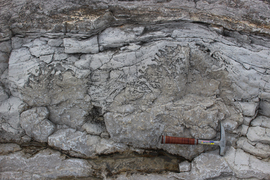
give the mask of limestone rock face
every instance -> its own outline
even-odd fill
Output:
[[[74,151],[70,153],[76,156],[94,157],[98,154],[108,154],[114,152],[121,152],[126,150],[127,148],[125,145],[121,144],[115,143],[112,141],[100,138],[99,136],[94,136],[88,135],[85,133],[78,131],[74,129],[60,129],[48,138],[48,142],[50,146],[59,148],[63,150],[70,151]],[[79,153],[80,154],[75,154],[75,153]]]
[[[53,150],[45,149],[32,157],[28,158],[21,152],[16,152],[11,154],[5,155],[0,155],[1,169],[1,178],[8,178],[12,177],[12,179],[42,179],[55,178],[69,176],[87,177],[92,175],[92,171],[91,166],[87,161],[80,159],[70,158],[72,159],[67,159],[58,152]]]
[[[232,146],[225,157],[226,160],[232,169],[236,174],[237,179],[238,178],[254,178],[265,179],[269,179],[269,162],[267,162],[260,160],[253,156],[247,153],[240,149],[234,149]]]
[[[0,3],[0,168],[1,179],[9,179],[92,178],[145,179],[225,179],[248,178],[269,179],[270,111],[270,37],[270,6],[267,0],[233,1],[217,0],[191,1],[187,0],[115,1],[100,0],[78,1],[72,0],[50,1],[25,1],[11,0]],[[161,144],[160,139],[162,135],[210,140],[220,140],[220,123],[224,126],[227,136],[226,153],[224,157],[218,155],[218,146]]]
[[[37,141],[43,142],[47,142],[48,138],[48,136],[54,132],[55,126],[52,122],[47,119],[49,115],[47,108],[43,107],[38,107],[23,112],[20,117],[20,121],[21,127],[25,130],[26,134],[30,137],[32,137]]]
[[[95,53],[99,52],[97,40],[97,37],[94,37],[88,40],[85,40],[79,41],[75,39],[76,40],[69,38],[65,38],[63,41],[65,49],[65,53]]]

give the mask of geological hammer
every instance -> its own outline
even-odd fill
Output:
[[[193,138],[185,138],[179,137],[165,136],[161,136],[161,143],[164,144],[179,144],[196,145],[200,144],[207,145],[219,145],[220,147],[220,155],[222,155],[222,157],[225,153],[226,139],[224,127],[223,127],[221,123],[221,128],[220,141],[202,140],[197,139]]]

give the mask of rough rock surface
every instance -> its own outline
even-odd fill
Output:
[[[32,137],[37,141],[43,142],[47,142],[48,140],[48,136],[54,132],[55,126],[54,124],[47,119],[49,115],[49,113],[46,107],[36,107],[38,108],[33,108],[22,113],[21,112],[20,121],[21,127],[25,130],[26,134],[30,137]]]
[[[87,177],[92,175],[93,171],[90,164],[86,160],[71,158],[72,159],[67,159],[58,152],[51,150],[47,149],[41,151],[33,156],[34,157],[27,158],[23,152],[17,152],[6,155],[0,155],[1,169],[1,179],[43,179],[63,177],[70,176]]]
[[[71,151],[71,155],[72,154],[79,153],[85,156],[86,157],[93,157],[97,155],[98,154],[109,154],[113,152],[122,152],[128,149],[127,148],[126,146],[122,144],[115,143],[111,140],[103,139],[98,136],[87,135],[87,134],[83,132],[77,131],[74,129],[60,129],[48,138],[48,144],[53,147],[56,147],[62,149],[62,150]],[[73,150],[75,153],[72,152]]]
[[[250,178],[270,179],[269,149],[270,141],[270,22],[270,2],[266,0],[235,1],[219,0],[192,1],[186,0],[114,1],[100,0],[83,1],[67,0],[53,1],[12,0],[0,2],[0,150],[0,179],[37,179],[82,177],[89,178],[113,178],[115,174],[118,179],[225,179]],[[220,122],[222,122],[227,135],[227,151],[224,157],[217,155],[217,146],[160,145],[160,135],[219,140],[220,136]],[[153,174],[139,174],[138,171],[145,173]]]

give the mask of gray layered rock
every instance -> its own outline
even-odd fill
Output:
[[[0,104],[0,108],[1,126],[1,131],[5,134],[6,132],[15,135],[17,135],[22,133],[20,125],[20,113],[26,108],[26,104],[18,98],[14,97],[9,97],[11,98],[7,99]],[[4,136],[3,136],[2,138],[9,138]]]
[[[0,22],[0,142],[5,142],[0,147],[1,176],[5,179],[37,179],[87,177],[93,175],[105,178],[130,169],[134,174],[119,175],[117,179],[215,179],[226,179],[248,178],[269,179],[269,116],[270,89],[269,22],[270,14],[268,1],[243,0],[235,1],[189,1],[165,0],[137,2],[119,1],[76,1],[72,0],[52,1],[16,1],[12,0],[1,4]],[[160,135],[218,140],[220,136],[220,121],[224,126],[227,136],[227,154],[223,157],[218,156],[215,152],[207,153],[219,147],[200,145],[196,146],[160,144]],[[162,169],[155,169],[155,163],[144,160],[156,153],[163,162],[171,158],[171,164]],[[132,170],[134,162],[141,163],[139,171],[153,174],[141,175]],[[164,172],[177,170],[180,161],[187,162],[180,164],[180,173]],[[175,156],[163,157],[164,152]],[[66,155],[79,158],[64,159]],[[46,150],[51,147],[60,151]],[[153,163],[153,169],[146,168]],[[94,166],[93,171],[88,162]],[[119,163],[122,158],[124,163]]]
[[[270,177],[269,168],[270,170],[270,163],[257,159],[256,157],[249,154],[240,149],[236,149],[232,147],[231,147],[227,153],[226,152],[225,158],[228,163],[235,174],[237,178],[252,178],[265,179],[269,179]]]
[[[241,107],[243,112],[242,112],[244,116],[248,116],[250,117],[254,116],[258,107],[258,104],[253,102],[254,103],[245,102],[241,102],[239,103]]]
[[[52,134],[53,133],[55,129],[55,125],[50,121],[47,119],[49,115],[49,112],[46,107],[36,107],[38,108],[33,108],[29,110],[23,112],[20,116],[20,121],[21,127],[25,130],[26,134],[30,137],[32,137],[37,141],[43,142],[47,142],[48,138],[48,136]]]
[[[255,127],[250,127],[248,130],[247,136],[249,140],[258,142],[267,143],[269,144],[270,142],[270,129],[268,128],[258,127],[259,126]]]
[[[135,107],[131,105],[127,106],[122,106],[121,113],[116,111],[118,113],[107,113],[105,116],[105,120],[108,131],[113,139],[119,142],[123,142],[128,143],[136,147],[156,147],[159,143],[159,138],[162,133],[166,133],[168,135],[188,137],[189,136],[204,139],[211,139],[215,137],[219,118],[223,116],[218,112],[227,111],[222,109],[222,106],[219,106],[219,102],[215,102],[215,100],[210,98],[202,98],[195,96],[188,96],[183,99],[172,103],[147,108],[145,112],[140,113],[129,111],[130,109],[134,109]],[[204,147],[200,146],[186,146],[164,145],[158,146],[172,153],[178,154],[187,158],[190,158],[203,151]],[[196,121],[197,118],[200,117],[200,121]],[[206,111],[207,107],[212,107],[207,110]]]
[[[71,154],[81,157],[94,157],[99,154],[108,154],[114,152],[122,152],[126,150],[127,148],[124,144],[114,143],[113,141],[109,140],[103,139],[98,136],[89,135],[84,132],[77,131],[74,129],[61,129],[52,134],[48,139],[48,143],[50,146],[62,149],[62,150],[71,151]]]
[[[68,38],[64,38],[63,41],[65,49],[65,53],[97,53],[99,52],[98,41],[97,43],[97,38],[96,36],[88,40],[79,40],[81,41],[74,39]]]
[[[3,155],[11,153],[18,151],[22,150],[21,149],[21,147],[17,144],[9,143],[5,143],[7,144],[0,144],[0,154]]]
[[[22,151],[13,153],[6,155],[0,155],[1,168],[0,173],[2,178],[23,179],[40,179],[57,178],[69,176],[80,177],[87,177],[92,175],[93,171],[90,164],[86,160],[78,159],[73,158],[67,159],[58,152],[52,150],[46,149],[41,151],[28,159]]]
[[[266,158],[270,156],[270,154],[269,150],[270,146],[269,145],[257,142],[251,142],[246,138],[240,138],[237,142],[237,147],[242,149],[246,152],[250,153],[250,154],[264,158]]]
[[[206,179],[218,177],[222,175],[226,175],[227,176],[231,175],[233,171],[230,167],[230,164],[227,163],[226,160],[218,155],[214,154],[203,153],[192,161],[191,167],[191,171],[177,174],[173,174],[168,177],[173,177],[177,179]]]
[[[0,45],[0,75],[2,75],[4,71],[8,68],[9,54],[11,51],[12,50],[10,41],[3,41],[5,42],[1,42]]]
[[[118,28],[108,28],[100,34],[99,38],[99,42],[102,47],[103,45],[103,48],[120,47],[126,44],[136,41],[136,37],[141,35],[143,32],[145,28],[143,27],[130,27],[126,26],[128,27]]]
[[[251,123],[252,126],[258,126],[266,128],[270,128],[270,118],[269,118],[265,116],[259,116],[255,118]]]

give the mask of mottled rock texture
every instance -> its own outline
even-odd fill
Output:
[[[10,0],[0,2],[0,168],[0,179],[106,178],[127,179],[227,179],[249,178],[270,179],[270,174],[270,51],[270,2],[266,0],[235,1],[219,0],[215,1],[209,0],[153,0],[147,1],[103,0],[75,1],[77,0],[41,1]],[[220,136],[220,121],[224,125],[227,136],[227,152],[224,157],[218,156],[218,146],[160,145],[160,135],[219,140]],[[163,158],[164,153],[170,153]]]

